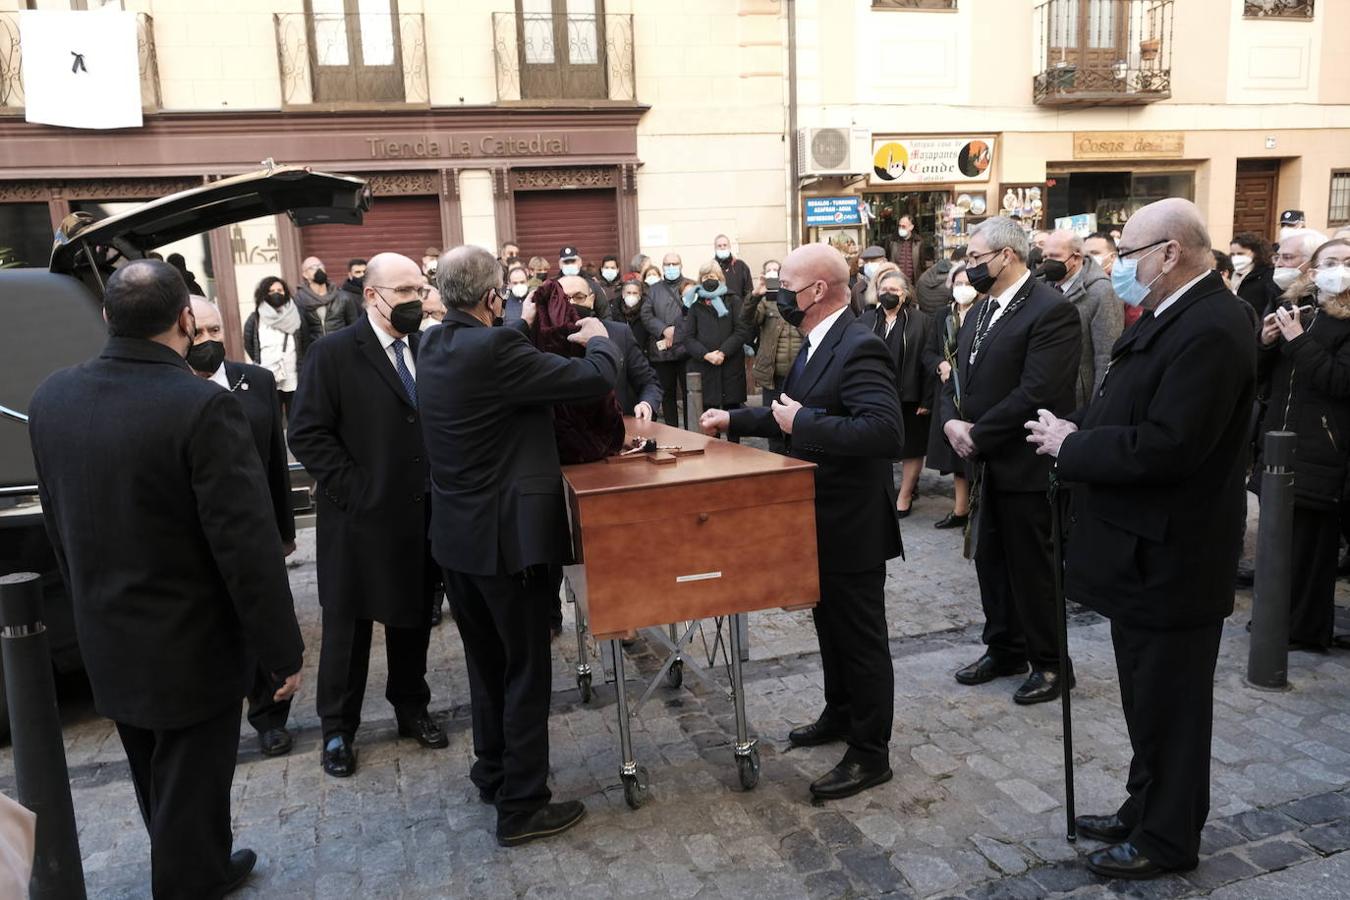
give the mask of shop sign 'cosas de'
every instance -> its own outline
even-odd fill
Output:
[[[519,134],[504,134],[487,132],[456,134],[424,135],[408,139],[393,139],[377,136],[365,137],[371,159],[424,159],[566,155],[571,151],[567,134],[550,134],[539,132]]]

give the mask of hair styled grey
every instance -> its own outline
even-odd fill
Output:
[[[446,306],[453,309],[467,309],[477,305],[488,291],[496,288],[501,278],[499,263],[491,251],[475,245],[465,245],[446,251],[437,262],[435,281],[437,290]]]
[[[1025,262],[1029,252],[1029,243],[1026,233],[1018,223],[1007,217],[997,216],[986,220],[971,231],[971,238],[981,235],[989,250],[996,251],[1006,248],[1011,249],[1018,259]]]

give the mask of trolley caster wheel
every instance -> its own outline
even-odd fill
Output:
[[[737,755],[736,759],[739,781],[743,789],[748,790],[755,788],[759,780],[760,768],[760,760],[758,748],[754,747],[747,753],[743,755]]]
[[[582,703],[589,703],[593,697],[592,682],[592,675],[588,673],[577,675],[577,685],[580,695],[580,699]]]
[[[675,660],[667,671],[665,678],[667,685],[671,688],[680,688],[683,682],[683,660]]]
[[[636,810],[644,805],[649,795],[649,775],[645,767],[638,766],[634,775],[620,775],[623,783],[625,801],[631,809]]]

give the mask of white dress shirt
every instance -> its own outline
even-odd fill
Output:
[[[844,306],[829,315],[819,323],[808,333],[807,337],[809,344],[807,351],[807,362],[809,363],[811,357],[819,346],[830,329],[848,307]]]
[[[1031,276],[1031,271],[1027,270],[1016,282],[996,298],[998,305],[986,325],[986,331],[992,327],[1004,313],[1017,293]]]
[[[385,351],[387,357],[397,373],[397,367],[393,345],[396,340],[404,340],[403,359],[415,382],[416,379],[416,369],[408,337],[398,338],[391,335],[378,325],[370,318],[366,318]]]
[[[1162,301],[1153,311],[1154,318],[1158,318],[1170,306],[1206,276],[1210,274],[1210,270],[1206,270],[1196,277],[1189,281]]]
[[[227,379],[223,361],[222,363],[210,377],[209,380],[219,385],[227,390],[231,389]]]

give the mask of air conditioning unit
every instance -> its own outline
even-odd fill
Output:
[[[798,130],[798,177],[811,177],[847,175],[864,173],[870,170],[870,132],[864,129],[836,128],[803,128]]]

